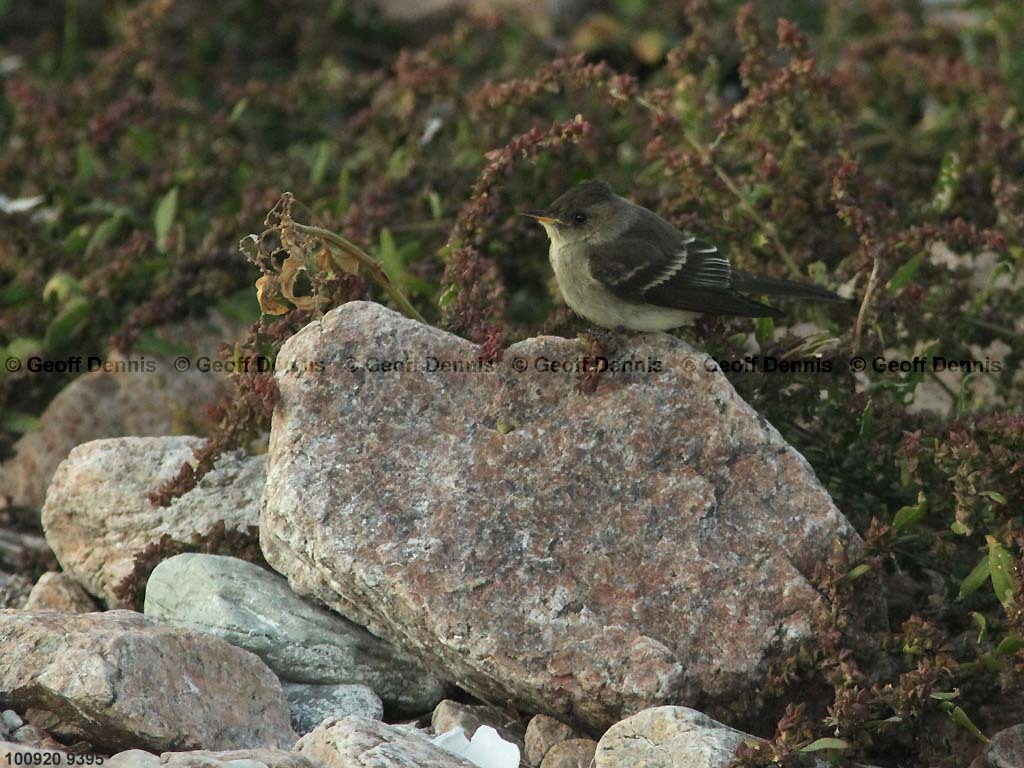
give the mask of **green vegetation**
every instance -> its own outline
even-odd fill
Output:
[[[817,642],[773,671],[771,685],[718,717],[775,736],[769,751],[750,749],[736,760],[747,766],[794,762],[809,754],[888,765],[964,766],[985,736],[1024,719],[1024,634],[1024,387],[1021,382],[1024,252],[1024,7],[1016,0],[959,3],[928,11],[914,0],[867,0],[843,3],[613,2],[614,13],[581,21],[561,45],[511,17],[460,21],[438,36],[412,42],[403,30],[334,0],[312,0],[301,7],[245,1],[67,2],[26,5],[0,1],[0,193],[11,199],[44,198],[27,213],[0,213],[0,357],[148,349],[156,326],[216,309],[231,317],[257,320],[256,279],[274,311],[249,336],[248,351],[271,356],[289,334],[329,307],[360,297],[391,303],[381,281],[336,251],[324,258],[313,235],[282,237],[283,218],[337,232],[382,262],[384,272],[427,320],[473,339],[492,357],[508,342],[539,332],[573,333],[582,327],[557,301],[546,258],[547,239],[515,212],[544,205],[577,180],[598,176],[674,222],[726,245],[739,268],[854,289],[860,306],[793,308],[801,327],[780,334],[770,322],[709,318],[680,334],[723,360],[758,354],[798,360],[819,352],[837,361],[861,354],[869,364],[858,381],[843,362],[830,375],[730,373],[734,384],[806,457],[868,544],[864,562],[824,562],[816,576],[832,610],[821,618]],[[276,392],[266,373],[239,374],[239,395],[216,412],[222,424],[203,461],[266,427]],[[0,372],[0,451],[7,450],[69,377]],[[873,358],[912,359],[917,354],[998,362],[957,380],[918,370],[875,372]],[[882,591],[889,603],[888,629],[856,633],[863,594]],[[938,394],[940,407],[920,408],[927,391]]]

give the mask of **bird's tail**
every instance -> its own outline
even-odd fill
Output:
[[[849,301],[833,292],[815,285],[790,281],[785,279],[751,274],[734,270],[732,274],[733,278],[733,287],[739,291],[759,295],[800,298],[844,303]]]

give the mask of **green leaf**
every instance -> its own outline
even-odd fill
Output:
[[[1002,639],[997,646],[995,651],[997,655],[1009,657],[1014,656],[1024,645],[1020,637],[1015,632],[1011,632]]]
[[[979,627],[979,634],[977,640],[978,644],[984,641],[987,631],[987,619],[981,612],[974,611],[970,614],[975,624]]]
[[[404,264],[391,232],[388,228],[384,228],[380,234],[379,257],[385,271],[394,283],[398,284],[404,271]]]
[[[43,289],[43,301],[48,302],[52,300],[58,305],[62,305],[71,297],[82,293],[81,283],[75,276],[65,272],[57,272],[48,280]]]
[[[951,692],[933,692],[930,694],[930,698],[942,701],[949,701],[958,698],[960,694],[959,691],[953,691]]]
[[[980,495],[988,498],[1000,504],[1006,504],[1006,497],[1001,493],[994,491],[981,491]]]
[[[322,183],[333,155],[333,149],[331,143],[325,140],[317,143],[311,164],[310,175],[310,182],[315,185]]]
[[[761,349],[764,350],[767,344],[772,340],[774,333],[774,320],[770,317],[760,317],[755,322],[755,338]]]
[[[89,183],[95,177],[96,155],[90,143],[86,142],[81,142],[78,146],[76,154],[76,175],[78,180],[83,183]]]
[[[850,747],[849,743],[841,739],[830,737],[820,738],[801,748],[800,753],[807,753],[825,750],[844,750]]]
[[[962,166],[959,154],[951,150],[944,155],[940,168],[932,201],[932,208],[939,213],[944,213],[951,207],[959,188]]]
[[[924,253],[923,251],[916,254],[897,270],[889,282],[888,287],[889,291],[894,294],[899,292],[912,282],[924,258]]]
[[[89,299],[83,296],[77,296],[70,299],[65,306],[51,322],[47,327],[43,343],[44,350],[51,351],[66,346],[83,328],[92,313],[92,304]]]
[[[1015,584],[1012,573],[1012,558],[1009,552],[993,536],[986,536],[989,548],[990,572],[992,585],[997,597],[1006,609],[1012,602],[1015,589]]]
[[[166,240],[176,217],[178,202],[178,189],[176,185],[162,197],[156,207],[153,217],[157,245],[160,250],[166,250]]]
[[[964,728],[978,739],[986,744],[989,740],[971,720],[963,709],[958,706],[954,706],[949,712],[951,720],[956,724]]]
[[[918,496],[918,503],[914,506],[905,506],[898,510],[893,519],[893,528],[897,530],[904,531],[917,524],[924,516],[927,510],[927,501],[923,491],[919,491]]]
[[[869,396],[860,420],[859,436],[862,438],[868,438],[872,435],[874,416],[874,400]]]
[[[228,117],[228,124],[234,124],[239,120],[248,106],[249,102],[247,97],[243,97],[235,103]]]
[[[120,230],[125,218],[120,214],[115,214],[98,225],[93,232],[85,248],[85,255],[90,256],[107,245],[116,237]]]
[[[957,601],[962,600],[969,596],[979,589],[990,577],[990,560],[989,555],[985,555],[963,581],[958,594]]]
[[[871,570],[871,566],[866,563],[862,563],[850,570],[846,575],[846,580],[852,581],[860,578]]]
[[[438,299],[438,305],[443,309],[452,303],[456,298],[459,292],[457,287],[454,283],[449,285]]]
[[[427,199],[430,207],[433,220],[440,220],[443,216],[443,207],[440,195],[435,190],[430,190],[427,194]]]

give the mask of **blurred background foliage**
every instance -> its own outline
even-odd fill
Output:
[[[540,332],[571,334],[584,328],[561,304],[548,265],[545,233],[515,213],[544,205],[577,180],[598,176],[675,223],[722,244],[741,268],[812,281],[856,295],[855,307],[790,307],[787,323],[709,318],[678,334],[724,360],[759,354],[796,359],[932,355],[997,363],[967,375],[868,371],[855,377],[841,361],[831,375],[730,373],[733,384],[802,452],[869,544],[867,562],[824,564],[818,577],[833,606],[817,645],[777,669],[778,685],[720,715],[753,724],[788,705],[772,747],[789,760],[814,736],[837,734],[847,745],[829,754],[869,758],[883,765],[959,765],[991,729],[1022,721],[1024,427],[1021,360],[1024,325],[1024,7],[1018,0],[939,2],[880,0],[735,2],[718,0],[523,3],[499,13],[478,1],[472,14],[442,14],[410,24],[366,2],[220,0],[0,2],[0,357],[63,359],[70,354],[167,354],[176,350],[153,329],[213,312],[245,325],[260,318],[253,283],[262,275],[277,281],[285,245],[265,234],[253,264],[237,248],[288,190],[305,222],[337,231],[376,257],[427,320],[475,340],[492,356],[507,342]],[[354,298],[388,299],[368,276],[309,264],[308,300],[253,327],[246,348],[271,356],[287,335],[328,308]],[[5,454],[72,375],[29,373],[0,371],[0,454]],[[855,638],[846,630],[860,578],[880,578],[890,603],[888,631]],[[273,397],[252,371],[237,382],[260,397],[223,412],[227,446],[249,426],[265,429]],[[742,764],[763,765],[766,755],[750,754]]]

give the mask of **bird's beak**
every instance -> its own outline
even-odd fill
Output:
[[[543,224],[563,224],[565,223],[555,217],[551,216],[544,211],[540,210],[535,210],[522,213],[522,215],[532,218]]]

